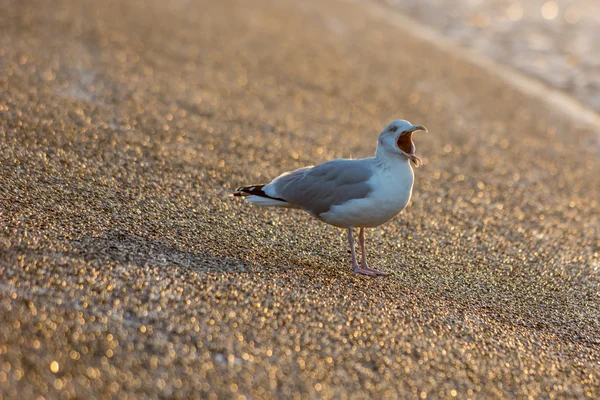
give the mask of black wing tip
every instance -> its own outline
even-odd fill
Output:
[[[264,184],[259,185],[253,185],[245,186],[237,188],[233,194],[233,196],[238,197],[243,197],[252,195],[266,198],[281,201],[286,203],[286,200],[279,198],[270,196],[261,189],[266,185]]]
[[[268,197],[268,195],[262,191],[262,187],[266,186],[264,185],[248,185],[250,186],[246,186],[238,187],[233,194],[235,196],[244,196],[255,195],[264,197]]]

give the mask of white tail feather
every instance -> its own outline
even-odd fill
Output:
[[[245,198],[248,202],[261,206],[266,206],[287,207],[294,207],[288,203],[284,201],[277,200],[259,196],[253,195],[249,195],[251,196],[246,196]]]

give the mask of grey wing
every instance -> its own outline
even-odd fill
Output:
[[[367,182],[374,173],[369,159],[351,160],[345,159],[337,159],[312,167],[308,167],[299,169],[283,175],[277,178],[265,188],[268,194],[283,199],[289,203],[317,215],[327,212],[331,206],[341,204],[353,199],[366,197],[371,191],[371,187]]]

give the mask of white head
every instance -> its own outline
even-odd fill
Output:
[[[416,148],[412,140],[412,136],[413,132],[421,130],[427,132],[427,130],[424,126],[414,125],[405,120],[395,120],[388,125],[379,135],[376,157],[380,157],[384,156],[389,157],[395,155],[399,157],[404,157],[413,162],[417,167],[423,162],[416,156],[415,152]]]

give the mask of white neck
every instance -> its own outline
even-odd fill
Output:
[[[382,145],[378,144],[375,155],[375,159],[378,165],[389,168],[408,165],[412,170],[409,158],[397,153],[392,152],[388,150]]]

